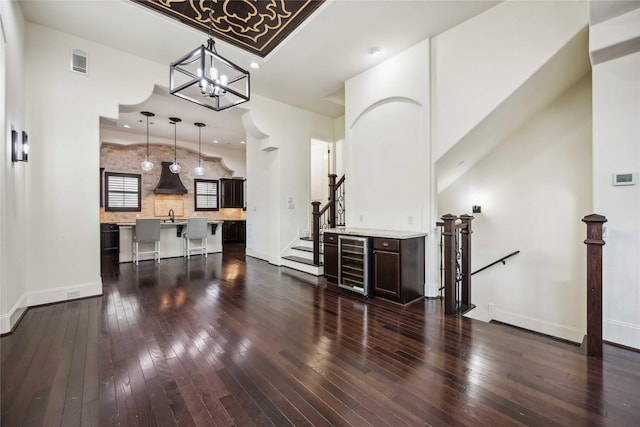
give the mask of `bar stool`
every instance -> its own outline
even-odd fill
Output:
[[[145,254],[152,253],[155,261],[157,254],[157,262],[160,263],[160,231],[161,223],[160,219],[150,218],[145,219],[136,219],[136,224],[133,239],[133,255],[135,264],[138,265],[139,259],[139,254]],[[139,243],[154,243],[154,250],[139,252]]]
[[[207,256],[207,218],[188,218],[186,232],[183,233],[183,252],[189,260],[190,258],[191,251],[195,250],[199,250],[201,255]],[[191,240],[199,240],[200,246],[191,247]]]

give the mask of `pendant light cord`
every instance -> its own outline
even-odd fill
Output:
[[[148,162],[149,158],[149,116],[146,116],[147,128],[147,154],[146,159]]]
[[[198,127],[199,131],[199,161],[198,166],[201,167],[201,127]]]
[[[177,162],[177,122],[174,122],[174,164],[178,163]]]

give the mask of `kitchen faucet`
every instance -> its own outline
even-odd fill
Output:
[[[169,218],[171,222],[175,222],[174,210],[172,209],[170,209],[168,213]]]

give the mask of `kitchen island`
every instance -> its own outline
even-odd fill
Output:
[[[182,233],[186,230],[187,220],[177,220],[174,222],[162,222],[160,236],[160,258],[183,257],[183,240]],[[133,261],[133,249],[132,240],[134,233],[135,223],[118,223],[120,231],[119,237],[120,241],[119,262],[121,263]],[[222,252],[222,225],[224,221],[218,220],[208,220],[207,253],[211,253]],[[140,260],[152,259],[154,255],[140,253]]]

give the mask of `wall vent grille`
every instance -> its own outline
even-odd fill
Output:
[[[85,75],[89,75],[89,63],[88,52],[78,49],[73,49],[71,53],[71,57],[70,70],[73,72]]]

